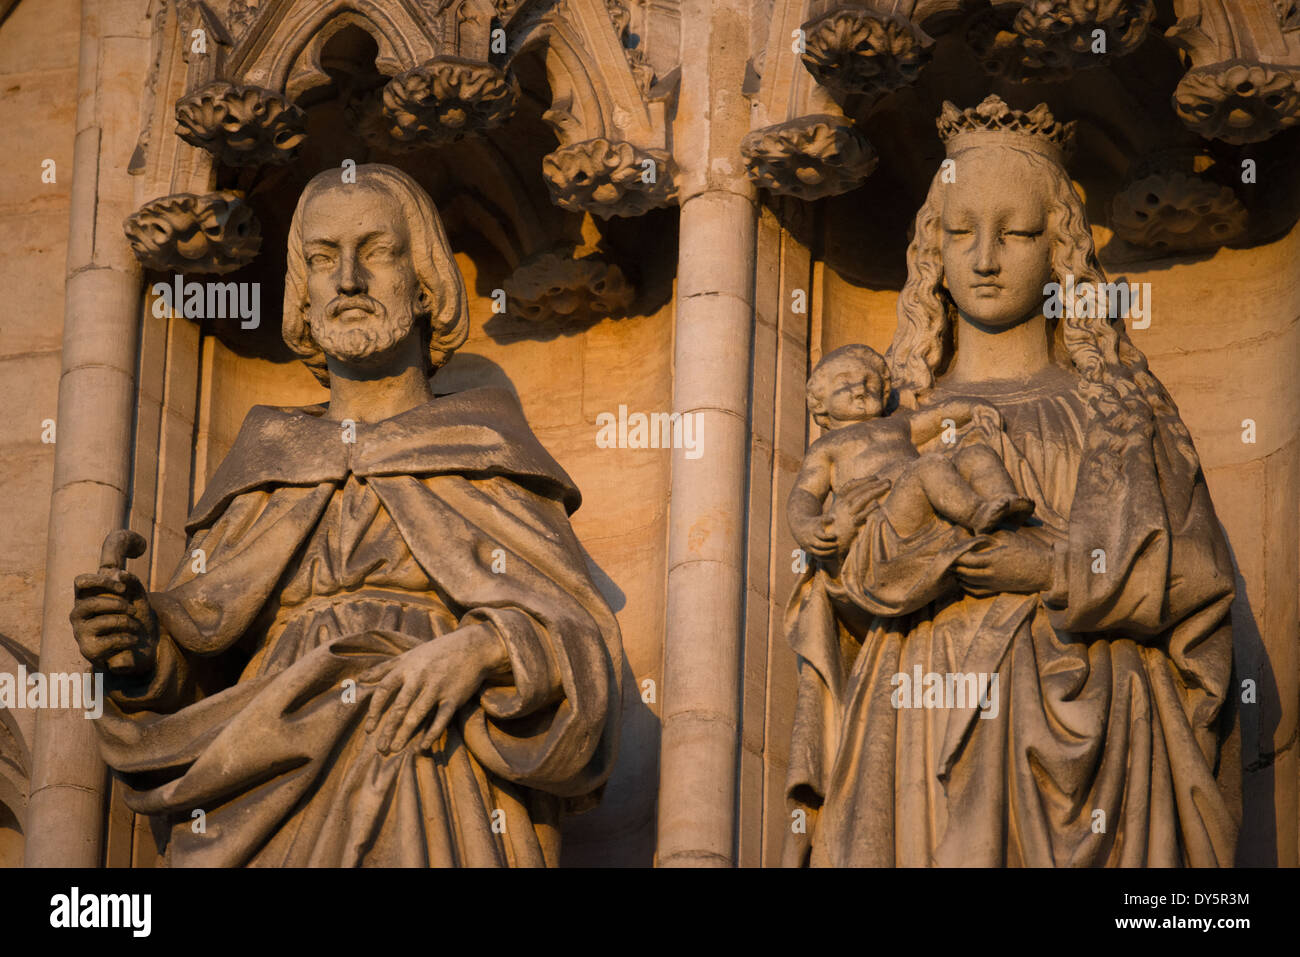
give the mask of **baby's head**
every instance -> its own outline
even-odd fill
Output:
[[[880,354],[864,344],[852,344],[838,348],[822,358],[814,369],[807,383],[807,404],[817,424],[824,428],[831,429],[876,418],[883,414],[890,394],[891,385],[888,367]]]

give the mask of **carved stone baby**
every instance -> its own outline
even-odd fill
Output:
[[[828,497],[875,496],[896,529],[917,529],[935,514],[978,534],[990,531],[1003,522],[1017,524],[1033,513],[1034,503],[1018,493],[998,454],[986,444],[968,443],[950,453],[919,450],[939,440],[948,430],[954,442],[957,427],[969,424],[977,413],[997,415],[991,409],[966,400],[953,400],[918,410],[899,409],[887,416],[883,415],[892,389],[885,359],[867,346],[855,343],[835,350],[820,360],[808,381],[807,401],[816,422],[829,431],[810,446],[788,503],[789,522],[796,539],[808,553],[827,559],[846,546],[857,526],[837,528],[836,516],[848,512],[825,508]]]

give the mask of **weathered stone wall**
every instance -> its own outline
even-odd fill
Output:
[[[1295,416],[1300,404],[1300,274],[1300,228],[1280,241],[1243,250],[1224,249],[1203,262],[1164,261],[1110,273],[1152,284],[1154,303],[1151,328],[1131,333],[1174,398],[1195,441],[1218,516],[1223,524],[1239,572],[1233,619],[1238,678],[1256,682],[1259,703],[1240,705],[1242,762],[1245,770],[1239,861],[1251,864],[1297,865],[1297,780],[1296,743],[1300,576],[1300,424]]]
[[[0,528],[0,671],[13,673],[21,662],[30,666],[38,653],[45,575],[45,551],[55,445],[42,441],[43,421],[56,419],[64,304],[64,281],[75,122],[80,4],[75,0],[51,0],[15,7],[0,29],[0,121],[6,131],[4,148],[0,153],[0,235],[5,236],[5,255],[0,258],[0,297],[6,303],[0,325],[0,403],[6,411],[0,422]],[[21,808],[0,808],[0,867],[20,864],[23,850],[17,828]],[[36,716],[31,710],[10,711],[24,750],[29,749]],[[44,182],[42,163],[54,160],[54,182]],[[0,778],[9,770],[0,762]],[[0,789],[0,806],[7,795]]]

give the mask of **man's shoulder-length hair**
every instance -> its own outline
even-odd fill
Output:
[[[469,326],[467,292],[436,207],[427,192],[409,174],[389,165],[366,164],[355,167],[355,183],[342,181],[340,169],[327,170],[315,176],[304,189],[293,214],[288,239],[282,330],[283,341],[301,358],[322,385],[330,385],[325,356],[311,336],[306,314],[308,305],[307,278],[308,269],[303,249],[302,214],[310,197],[327,188],[374,190],[391,196],[405,213],[410,237],[410,253],[423,298],[421,313],[423,333],[428,342],[430,373],[442,365],[467,338]]]

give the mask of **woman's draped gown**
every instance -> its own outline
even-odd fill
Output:
[[[1236,824],[1216,781],[1220,720],[1233,662],[1228,610],[1233,596],[1232,565],[1199,468],[1172,445],[1165,421],[1122,438],[1114,457],[1089,436],[1089,410],[1071,382],[986,398],[999,412],[1002,430],[967,428],[958,442],[992,441],[1021,492],[1038,503],[1033,523],[1023,530],[1052,548],[1054,584],[1049,594],[963,595],[951,567],[978,539],[937,517],[906,540],[893,531],[883,507],[871,510],[836,574],[814,566],[804,574],[788,607],[787,630],[800,657],[800,680],[788,785],[791,802],[811,815],[812,865],[967,866],[1231,865]],[[997,707],[894,707],[897,674],[915,675],[919,673],[998,674]],[[928,401],[952,397],[940,387]]]

